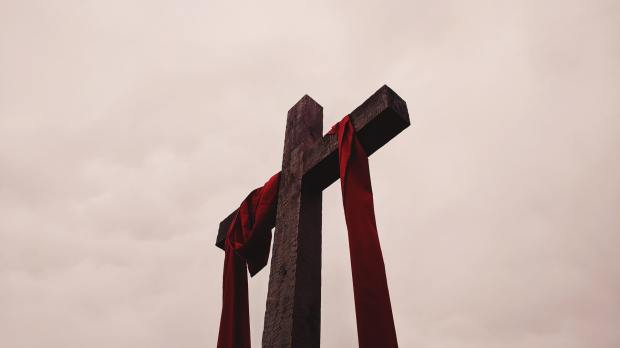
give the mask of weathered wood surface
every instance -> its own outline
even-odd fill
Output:
[[[338,160],[337,137],[333,135],[323,135],[323,118],[322,107],[308,96],[304,96],[288,113],[275,229],[262,346],[272,348],[299,348],[320,347],[321,261],[322,190],[338,179]],[[389,87],[383,86],[362,104],[349,114],[358,136],[369,156],[410,125],[406,103]],[[233,216],[234,212],[220,223],[216,245],[223,249],[225,236]]]
[[[302,190],[303,166],[303,154],[321,138],[323,123],[323,108],[308,96],[304,96],[288,113],[280,184],[270,273],[262,343],[263,347],[316,347],[320,346],[321,264],[322,190]]]

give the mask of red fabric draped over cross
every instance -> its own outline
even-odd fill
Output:
[[[271,239],[271,230],[274,226],[280,173],[273,176],[264,186],[251,192],[243,202],[235,215],[229,228],[225,242],[225,256],[223,282],[223,302],[217,348],[251,348],[250,333],[247,276],[246,266],[252,276],[258,272],[267,264]]]
[[[338,135],[339,167],[343,202],[348,235],[354,292],[359,348],[394,348],[398,346],[391,307],[384,264],[375,219],[373,197],[369,171],[368,158],[363,147],[357,138],[357,135],[348,115],[329,131]]]
[[[348,116],[333,127],[329,134],[336,134],[338,138],[339,158],[339,169],[345,216],[348,232],[357,324],[359,348],[397,348],[397,342],[384,265],[375,219],[373,197],[367,156],[363,147],[356,136],[354,127]],[[280,173],[271,178],[264,186],[253,191],[242,203],[230,226],[226,239],[223,293],[223,304],[217,348],[251,348],[250,335],[246,264],[252,276],[267,264],[271,237],[270,229],[274,226]]]

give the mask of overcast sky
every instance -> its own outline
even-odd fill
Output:
[[[620,2],[616,1],[380,1],[372,2],[282,1],[58,1],[0,0],[0,348],[215,348],[220,311],[223,252],[213,246],[219,221],[280,168],[286,111],[306,93],[324,106],[326,130],[386,83],[407,101],[413,125],[374,155],[370,161],[379,231],[383,248],[400,346],[423,348],[505,347],[510,348],[619,348],[620,342]],[[338,185],[333,185],[324,193],[322,343],[323,347],[357,347],[355,321],[345,224]],[[250,293],[253,342],[259,348],[269,272],[265,271],[251,280]]]

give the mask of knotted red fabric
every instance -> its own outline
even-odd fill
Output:
[[[217,348],[251,348],[250,334],[247,275],[246,266],[252,276],[262,269],[267,263],[270,249],[271,231],[275,224],[275,219],[280,173],[273,175],[265,185],[252,191],[242,203],[235,215],[229,228],[225,242],[225,256],[223,280],[223,300]]]
[[[344,209],[348,234],[356,314],[359,348],[393,348],[398,346],[392,312],[384,264],[375,219],[373,197],[367,154],[357,137],[349,116],[345,116],[329,133],[338,135],[339,168]]]

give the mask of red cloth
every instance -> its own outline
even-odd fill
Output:
[[[343,202],[348,234],[356,313],[359,348],[391,348],[398,347],[391,307],[384,264],[378,236],[374,212],[373,196],[369,171],[368,158],[363,147],[357,138],[349,116],[345,116],[329,133],[336,133],[338,137],[339,159],[339,167]]]
[[[246,265],[251,275],[255,274],[267,264],[271,239],[271,230],[275,223],[275,219],[280,173],[273,176],[265,185],[252,191],[242,203],[235,215],[229,228],[225,242],[225,256],[223,282],[223,302],[217,348],[251,348],[250,333],[247,276]]]
[[[348,232],[356,313],[359,348],[397,348],[397,342],[384,266],[375,219],[373,199],[367,155],[356,136],[354,128],[348,116],[343,119],[329,132],[338,136],[339,160],[340,164],[339,168],[345,216]],[[263,187],[255,190],[243,201],[230,226],[225,243],[225,258],[223,288],[223,303],[217,348],[251,348],[250,335],[246,264],[252,276],[266,265],[268,259],[271,236],[270,232],[275,223],[280,172],[271,178]]]

